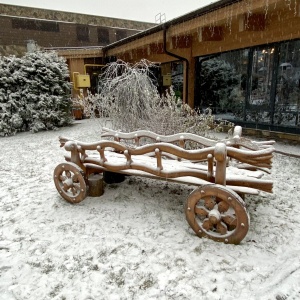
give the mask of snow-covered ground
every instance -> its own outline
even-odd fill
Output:
[[[58,136],[62,135],[84,141],[96,141],[101,128],[91,120],[83,120],[70,127],[51,132],[23,133],[7,138],[0,138],[0,300],[51,299],[85,300],[90,299],[222,299],[268,299],[273,300],[300,299],[300,159],[275,153],[272,174],[274,185],[274,195],[246,196],[251,223],[249,233],[240,245],[227,245],[196,237],[185,219],[183,204],[193,187],[137,177],[127,178],[123,183],[106,186],[104,195],[96,198],[89,197],[79,204],[72,205],[60,198],[52,180],[54,167],[63,161],[64,149],[59,147]],[[282,149],[300,154],[300,147],[277,144]]]

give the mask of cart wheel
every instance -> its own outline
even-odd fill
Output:
[[[83,171],[80,167],[73,163],[67,163],[58,164],[54,171],[54,179],[55,185],[58,191],[63,198],[67,201],[71,203],[76,203],[80,202],[86,198],[87,192],[87,186],[85,180],[85,175]]]
[[[234,244],[239,244],[246,235],[248,231],[250,221],[244,202],[238,194],[222,185],[212,184],[195,189],[187,198],[185,211],[188,223],[199,237],[206,237],[216,241]]]

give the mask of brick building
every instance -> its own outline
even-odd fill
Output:
[[[64,47],[68,48],[75,47],[99,47],[104,46],[125,38],[154,26],[156,24],[150,23],[133,21],[129,20],[73,13],[11,5],[4,4],[0,4],[0,55],[8,55],[12,54],[20,56],[27,51],[27,44],[31,45],[35,42],[39,47],[48,48]]]

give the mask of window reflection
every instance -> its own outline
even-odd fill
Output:
[[[199,58],[199,71],[197,79],[199,83],[198,93],[195,101],[196,105],[202,109],[211,108],[217,117],[246,124],[252,124],[259,128],[266,128],[270,128],[278,126],[289,128],[296,127],[299,131],[300,123],[300,40],[295,41],[290,41],[277,44],[246,49],[228,52],[212,57],[205,57]]]
[[[274,50],[273,46],[268,48],[258,49],[253,50],[252,65],[251,78],[249,90],[250,90],[250,96],[246,106],[246,121],[252,121],[256,123],[258,122],[265,123],[271,123],[271,105],[270,98],[272,78],[273,78],[272,73],[274,60],[273,58]]]
[[[247,82],[248,50],[239,50],[220,54],[220,55],[210,59],[200,59],[199,63],[201,64],[200,68],[199,83],[200,89],[198,99],[198,106],[203,109],[210,108],[217,117],[228,120],[243,119],[244,115],[245,97]]]
[[[278,68],[277,81],[276,91],[275,108],[274,121],[276,124],[280,124],[292,126],[299,126],[300,100],[300,40],[295,42],[287,42],[281,45],[279,50],[280,52],[280,60]]]

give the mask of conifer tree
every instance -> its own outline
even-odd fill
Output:
[[[17,58],[13,56],[7,57],[2,57],[0,61],[0,135],[9,135],[22,130],[29,130],[33,132],[52,129],[70,124],[72,120],[71,113],[70,90],[70,84],[67,79],[69,75],[68,68],[63,58],[59,57],[55,52],[39,52],[28,53],[22,58]]]
[[[20,59],[13,56],[8,57],[0,57],[0,135],[9,135],[15,133],[23,127],[23,117],[26,113],[25,101],[22,98],[20,92],[22,84],[20,76],[19,77],[18,67],[21,63]]]

